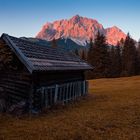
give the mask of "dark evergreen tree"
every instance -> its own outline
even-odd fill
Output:
[[[90,38],[89,46],[91,50],[92,48],[94,43],[93,42],[93,38]]]
[[[137,55],[136,68],[136,72],[137,70],[136,74],[140,74],[140,40],[139,40],[137,48]]]
[[[110,66],[110,77],[120,77],[121,71],[121,53],[119,44],[116,46],[112,46],[110,53],[110,63],[111,61]]]
[[[86,60],[86,53],[84,49],[82,49],[81,52],[81,59]]]
[[[94,70],[90,76],[91,78],[95,78],[108,77],[109,75],[109,61],[110,63],[108,48],[106,43],[106,39],[104,35],[102,33],[101,35],[99,31],[94,41],[94,44],[91,39],[90,41],[90,47],[88,55],[88,61],[94,68]]]
[[[126,38],[124,44],[122,52],[122,76],[131,76],[136,74],[136,48],[134,40],[130,37],[129,33],[128,33]]]
[[[51,47],[52,46],[54,48],[58,47],[57,46],[57,43],[55,37],[52,41]]]
[[[79,50],[77,49],[75,49],[75,53],[78,57],[79,55]]]
[[[116,72],[116,77],[120,77],[122,70],[122,63],[121,52],[122,50],[121,45],[120,47],[118,43],[117,45],[115,53],[116,51],[115,55],[116,57],[115,61],[116,65],[115,69],[116,71],[115,74]]]
[[[125,40],[122,38],[121,39],[118,43],[117,45],[119,45],[121,47],[125,46],[124,45]]]
[[[115,71],[116,73],[115,67],[116,69],[115,60],[116,59],[115,52],[115,47],[113,45],[110,50],[110,77],[115,77]]]
[[[93,59],[92,55],[93,57],[93,50],[94,52],[93,43],[93,39],[91,37],[90,40],[89,47],[88,54],[87,58],[89,63],[92,64]]]
[[[87,60],[89,64],[94,65],[92,64],[93,60],[93,58],[94,52],[93,54],[94,50],[93,46],[94,48],[93,44],[93,40],[91,37],[90,40],[89,47],[87,55]],[[86,75],[87,79],[91,79],[95,77],[94,76],[93,71],[90,71],[86,72]]]

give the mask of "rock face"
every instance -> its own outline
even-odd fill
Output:
[[[107,38],[107,41],[109,44],[116,45],[118,41],[119,41],[123,38],[124,40],[126,38],[126,34],[123,34],[125,33],[121,31],[118,27],[114,26],[110,28],[108,28],[105,30],[105,34]]]
[[[84,45],[85,46],[92,36],[93,40],[94,39],[98,31],[99,31],[106,36],[107,40],[107,44],[108,43],[112,45],[116,45],[118,41],[120,41],[121,38],[125,39],[126,35],[125,33],[115,26],[110,28],[104,29],[104,28],[97,20],[91,19],[77,15],[73,17],[67,20],[68,19],[59,20],[52,23],[47,23],[42,27],[41,31],[37,34],[36,38],[43,39],[50,41],[55,38],[56,39],[62,38],[66,39],[68,38],[80,45]]]

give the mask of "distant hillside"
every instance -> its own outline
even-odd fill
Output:
[[[89,47],[87,43],[87,46],[83,46],[79,45],[70,39],[58,39],[56,40],[58,47],[60,47],[70,51],[78,49],[87,48]],[[48,41],[41,39],[33,38],[29,38],[21,37],[22,39],[29,40],[36,43],[41,44],[45,46],[51,46],[52,41]]]

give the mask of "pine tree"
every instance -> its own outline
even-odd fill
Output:
[[[110,77],[120,77],[121,71],[121,53],[119,44],[116,46],[112,46],[110,53],[110,63],[111,61],[110,68]]]
[[[116,59],[115,52],[115,48],[116,47],[112,46],[110,52],[110,63],[111,61],[110,66],[110,77],[115,77],[116,73],[115,67],[116,69],[115,60]]]
[[[81,54],[81,59],[86,60],[86,53],[84,49],[82,49]]]
[[[94,65],[92,64],[93,62],[94,49],[93,46],[94,48],[93,44],[93,40],[91,37],[90,40],[89,47],[87,55],[87,60],[89,64]],[[91,79],[95,77],[94,76],[93,71],[90,71],[86,72],[86,75],[87,79]]]
[[[74,51],[75,55],[79,56],[79,52],[78,49],[75,49],[75,53]]]
[[[122,64],[121,51],[122,50],[121,46],[118,45],[120,44],[117,44],[115,56],[116,56],[116,60],[115,58],[116,62],[115,60],[116,65],[115,70],[116,68],[116,77],[120,77],[122,70]]]
[[[125,46],[124,45],[125,40],[122,38],[121,39],[117,44],[118,45],[121,47]]]
[[[129,33],[128,33],[126,38],[124,44],[122,52],[122,75],[125,76],[131,76],[136,74],[136,48],[134,40],[130,37]]]
[[[102,34],[99,33],[101,32],[98,32],[93,44],[92,39],[90,42],[90,47],[88,55],[88,61],[94,68],[94,70],[91,75],[92,79],[93,77],[97,78],[104,77],[108,77],[109,75],[109,57],[108,48],[106,43],[106,39],[104,35]]]
[[[89,48],[87,58],[87,60],[91,65],[93,60],[93,54],[94,50],[93,46],[94,47],[93,43],[93,39],[91,37],[90,39]]]
[[[136,68],[136,72],[137,70],[136,74],[140,74],[140,40],[138,42],[137,51],[137,55]]]
[[[58,47],[57,46],[57,43],[55,37],[52,41],[51,47],[52,46],[54,48]]]

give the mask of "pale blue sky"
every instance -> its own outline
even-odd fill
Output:
[[[36,35],[40,30],[43,25],[47,22],[51,22],[59,19],[66,18],[64,19],[69,18],[77,14],[91,18],[96,19],[106,28],[107,27],[113,26],[115,25],[122,29],[125,33],[130,32],[130,33],[134,39],[138,40],[140,37],[140,0],[0,0],[0,35],[4,32],[15,36],[20,36],[35,37]]]

